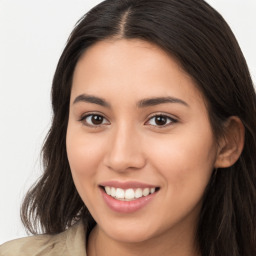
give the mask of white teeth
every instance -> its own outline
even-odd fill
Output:
[[[143,196],[147,196],[155,192],[155,188],[143,188],[145,189],[140,188],[134,189],[130,188],[125,190],[120,188],[116,188],[107,186],[105,188],[105,192],[112,197],[119,200],[123,200],[128,201],[137,199],[142,197]]]
[[[135,198],[139,198],[142,197],[142,189],[138,188],[137,190],[136,188],[135,194]]]
[[[115,195],[117,199],[124,199],[125,191],[123,189],[119,188],[117,188],[116,191]]]
[[[116,193],[116,189],[113,187],[111,187],[111,196],[114,197],[115,197]]]
[[[145,196],[149,195],[149,188],[145,188],[143,191],[143,196]]]
[[[155,192],[155,188],[151,188],[150,191],[151,194]]]
[[[109,195],[111,195],[111,188],[107,186],[105,188],[106,193]]]
[[[127,189],[125,192],[125,199],[134,199],[134,196],[135,194],[133,189]]]

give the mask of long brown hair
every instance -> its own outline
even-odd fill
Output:
[[[209,256],[249,256],[256,255],[256,96],[246,62],[235,38],[232,32],[220,14],[202,0],[106,0],[87,13],[78,23],[73,31],[61,56],[54,77],[52,87],[52,98],[53,118],[51,127],[42,150],[43,155],[44,173],[37,182],[26,195],[21,211],[22,220],[27,229],[33,233],[37,233],[40,228],[44,233],[53,234],[61,232],[82,218],[86,227],[95,225],[93,219],[77,192],[73,182],[67,157],[65,141],[69,111],[69,103],[73,72],[77,62],[84,51],[96,42],[109,38],[136,38],[154,43],[176,58],[185,71],[193,78],[206,99],[210,120],[216,139],[224,132],[222,124],[231,116],[238,116],[242,121],[245,127],[245,143],[243,151],[238,161],[231,167],[214,172],[205,192],[197,233],[198,248],[202,255]]]

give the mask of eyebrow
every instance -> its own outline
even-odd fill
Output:
[[[80,102],[86,102],[95,104],[105,107],[110,108],[110,104],[106,102],[107,101],[103,99],[95,96],[84,94],[80,94],[82,95],[77,96],[74,101],[73,104]]]
[[[138,102],[138,107],[140,107],[140,108],[153,106],[166,103],[178,103],[188,107],[190,106],[184,101],[180,99],[173,97],[155,97],[157,98],[152,98],[144,99]]]
[[[188,107],[190,106],[184,101],[180,99],[173,97],[154,97],[156,98],[151,98],[140,100],[137,104],[137,105],[139,108],[143,108],[147,107],[154,106],[166,103],[178,103]],[[84,94],[80,94],[82,95],[77,96],[74,101],[73,104],[75,104],[79,102],[86,102],[96,104],[104,107],[111,108],[111,105],[104,99],[96,96]]]

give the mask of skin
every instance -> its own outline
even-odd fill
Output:
[[[97,223],[89,238],[87,250],[89,256],[98,255],[126,255],[163,255],[187,256],[198,255],[196,251],[195,232],[203,194],[211,176],[214,167],[222,166],[220,156],[226,145],[220,143],[222,149],[217,144],[212,131],[204,98],[193,81],[181,68],[175,60],[158,47],[146,41],[122,39],[118,40],[105,40],[94,45],[85,52],[77,64],[74,73],[71,95],[70,111],[66,142],[69,162],[76,187],[82,199]],[[160,188],[154,199],[143,208],[135,212],[127,214],[114,212],[104,202],[98,185],[103,182],[112,180],[125,181],[135,181],[151,184]],[[138,102],[152,97],[175,97],[183,102],[169,102],[148,106],[138,106]],[[94,103],[78,100],[74,103],[75,99],[82,94],[100,98],[105,100],[108,106],[104,106]],[[89,114],[99,115],[104,118],[100,124],[92,124]],[[167,116],[165,125],[158,125],[155,116],[160,114]]]

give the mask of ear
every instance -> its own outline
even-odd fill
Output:
[[[242,152],[244,144],[244,136],[245,131],[244,126],[242,122],[239,118],[235,116],[231,116],[225,123],[225,130],[224,134],[220,140],[219,139],[218,150],[217,155],[214,167],[217,168],[224,168],[232,166],[239,158]]]

